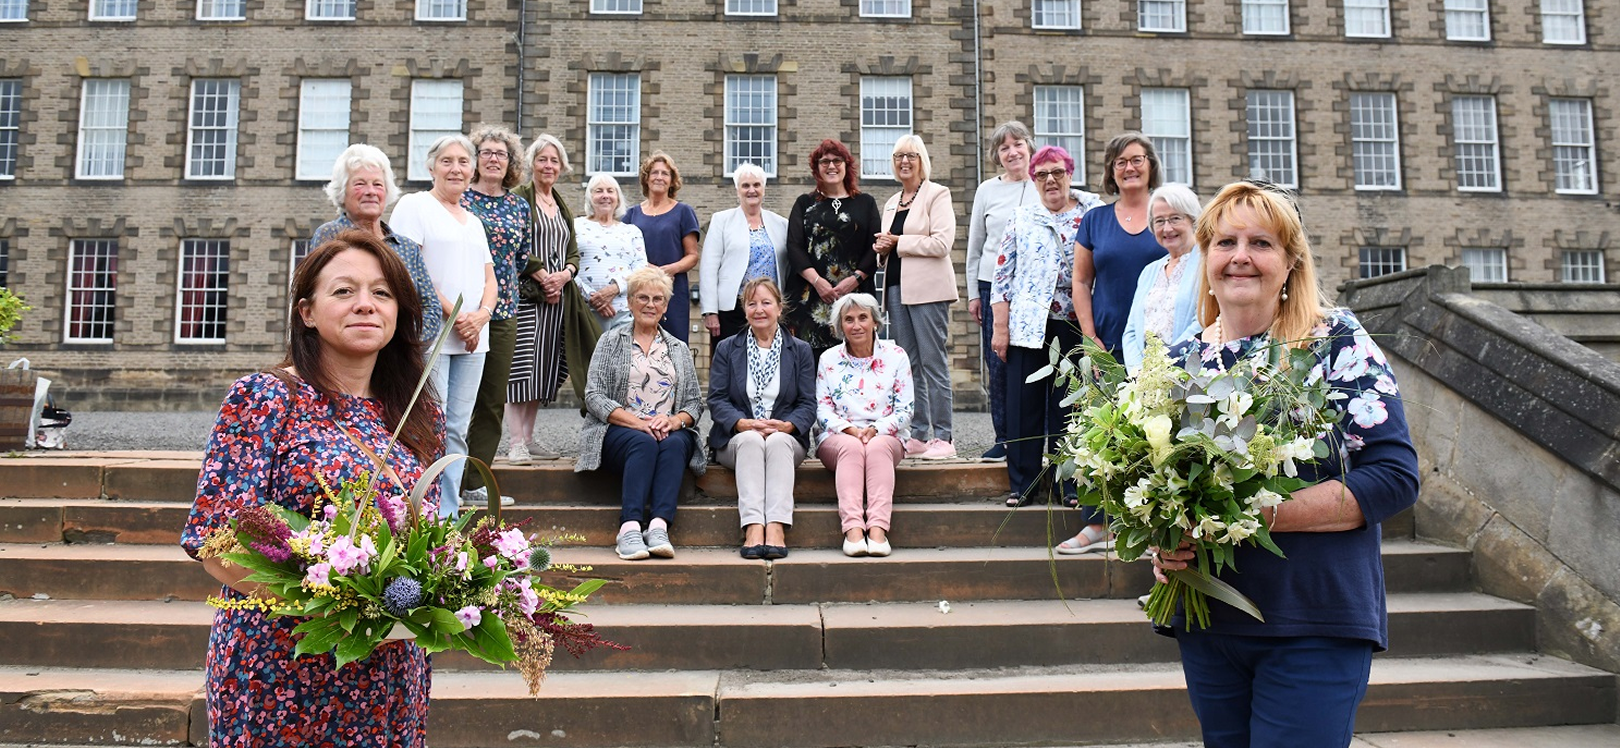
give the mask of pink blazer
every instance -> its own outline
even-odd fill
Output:
[[[906,305],[944,301],[953,302],[959,299],[952,255],[956,231],[956,222],[949,189],[933,181],[924,181],[919,188],[918,194],[910,206],[904,230],[895,249],[903,259],[901,270],[902,299]],[[880,230],[887,231],[893,222],[900,198],[898,192],[885,203]]]

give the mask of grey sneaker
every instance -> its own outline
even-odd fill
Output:
[[[616,550],[619,557],[625,560],[641,560],[649,557],[649,551],[644,541],[642,533],[632,530],[628,530],[618,535]]]
[[[645,532],[645,544],[648,552],[652,555],[664,558],[674,558],[675,550],[671,542],[666,528],[653,528]]]
[[[488,507],[488,496],[487,487],[480,487],[476,489],[469,489],[462,492],[461,499],[462,511],[471,511]],[[512,496],[500,495],[500,506],[515,506],[515,500]]]

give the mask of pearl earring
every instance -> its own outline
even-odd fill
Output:
[[[1286,285],[1282,287],[1281,300],[1286,301],[1288,300],[1289,296]]]
[[[1208,290],[1208,295],[1212,297],[1215,296],[1213,289]]]

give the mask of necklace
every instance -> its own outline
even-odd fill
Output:
[[[920,191],[920,187],[919,190],[913,192],[912,196],[909,200],[904,197],[904,190],[902,190],[901,197],[898,204],[898,208],[902,210],[907,209],[915,200]]]
[[[827,195],[818,188],[815,193],[822,198],[829,200],[835,213],[841,210],[842,201],[842,197],[835,197]]]
[[[1224,326],[1223,328],[1222,318],[1218,315],[1212,325],[1215,339],[1215,343],[1218,347],[1225,345]]]

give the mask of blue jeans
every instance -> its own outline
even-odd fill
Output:
[[[444,410],[446,422],[445,454],[468,454],[467,435],[485,363],[486,353],[468,353],[470,354],[440,355],[432,371],[431,382]],[[441,476],[440,517],[454,517],[459,508],[462,477],[466,461],[457,461],[444,470]]]
[[[1332,748],[1350,745],[1356,711],[1367,690],[1373,646],[1371,641],[1331,637],[1255,637],[1176,630],[1176,637],[1181,653],[1189,697],[1200,723],[1206,748]]]
[[[689,428],[673,432],[660,442],[644,431],[609,424],[602,448],[602,465],[621,474],[621,524],[632,520],[646,525],[649,505],[651,516],[673,524],[685,469],[697,445],[695,430]]]
[[[1004,442],[1006,438],[1006,364],[992,350],[992,339],[994,327],[993,309],[990,301],[991,283],[983,280],[977,282],[981,311],[981,351],[985,363],[988,380],[986,387],[995,441]]]

